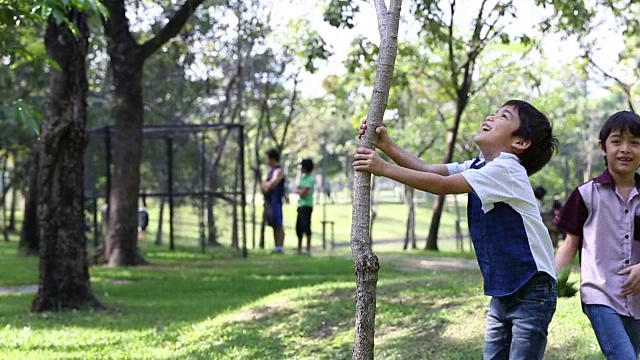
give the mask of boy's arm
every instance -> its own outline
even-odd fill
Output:
[[[437,173],[428,172],[409,169],[399,166],[387,163],[386,169],[380,175],[402,183],[419,190],[438,195],[471,193],[470,192],[474,191],[462,174],[458,174],[449,176],[444,176]]]
[[[561,246],[558,250],[555,257],[556,269],[558,272],[565,267],[571,265],[581,245],[581,237],[570,233],[568,233],[565,240]]]
[[[299,195],[304,197],[305,196],[309,193],[310,189],[309,187],[298,187],[295,192]]]
[[[449,175],[449,170],[445,164],[427,164],[415,155],[408,152],[399,147],[390,137],[387,132],[386,127],[380,126],[375,129],[378,136],[376,147],[389,156],[396,164],[409,169],[425,172],[435,173],[444,176]],[[359,134],[360,136],[364,135],[367,127],[366,122],[363,122],[359,130]]]
[[[270,180],[267,180],[263,181],[262,186],[263,191],[270,191],[276,187],[284,178],[284,174],[281,168],[276,168],[278,169],[275,169],[274,173]]]
[[[448,167],[444,164],[428,164],[413,154],[406,151],[398,146],[396,143],[389,141],[389,144],[378,147],[397,164],[402,167],[419,171],[437,174],[443,176],[449,175]]]

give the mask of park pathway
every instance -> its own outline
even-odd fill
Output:
[[[458,271],[462,270],[469,271],[480,271],[476,260],[461,258],[411,255],[381,253],[377,255],[382,266],[389,266],[401,271],[411,272],[430,271]]]

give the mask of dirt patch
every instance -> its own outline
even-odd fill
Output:
[[[38,285],[25,285],[23,286],[0,286],[0,295],[15,294],[36,294],[38,289]],[[107,283],[117,285],[126,285],[134,282],[130,280],[109,280],[111,281],[106,281]]]
[[[0,287],[0,295],[13,294],[19,294],[23,293],[30,294],[34,294],[36,293],[38,289],[38,285],[27,285],[25,286]]]
[[[279,299],[279,301],[273,302],[268,305],[254,308],[247,309],[238,313],[238,314],[233,317],[234,321],[241,322],[247,322],[261,319],[266,317],[274,313],[279,313],[285,310],[290,309],[290,302],[286,299]]]
[[[398,270],[408,272],[415,272],[435,270],[444,271],[473,270],[478,270],[478,266],[475,260],[455,258],[448,258],[444,257],[440,258],[434,258],[411,256],[391,254],[378,254],[379,259],[382,264],[387,264]]]

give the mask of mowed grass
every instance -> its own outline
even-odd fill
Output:
[[[294,255],[274,256],[254,251],[246,260],[230,249],[217,249],[206,254],[152,250],[147,255],[153,265],[139,268],[112,269],[97,267],[90,268],[93,290],[109,310],[98,312],[73,312],[58,314],[32,314],[28,311],[34,294],[0,294],[0,359],[349,359],[353,338],[354,316],[354,282],[352,262],[342,256],[303,257]],[[489,299],[482,295],[481,277],[477,271],[447,271],[399,272],[383,262],[378,287],[376,330],[376,359],[481,359],[485,310]],[[547,359],[600,359],[599,349],[586,318],[581,312],[578,297],[560,300],[550,331]],[[15,256],[16,242],[0,243],[0,286],[37,284],[37,260]]]
[[[402,241],[405,237],[408,206],[401,203],[383,203],[375,206],[377,214],[372,233],[375,249],[381,251],[397,251],[402,249]],[[321,204],[315,204],[312,216],[313,245],[320,247],[322,243],[322,219],[334,222],[334,242],[343,248],[350,240],[352,209],[351,204]],[[175,210],[174,229],[176,247],[187,250],[198,250],[200,246],[200,227],[196,208],[184,206]],[[439,250],[452,251],[457,250],[454,239],[455,231],[455,209],[451,208],[443,213],[439,233]],[[424,249],[432,215],[431,202],[416,204],[416,233],[419,249]],[[289,248],[297,247],[295,228],[297,213],[297,203],[293,197],[291,203],[283,205],[283,216],[285,232],[285,246]],[[227,246],[231,244],[232,225],[231,220],[231,208],[223,205],[216,208],[218,236],[221,243]],[[252,250],[255,237],[256,247],[260,237],[260,220],[262,216],[262,204],[257,204],[256,209],[257,223],[255,227],[251,221],[253,210],[252,206],[247,206],[246,212],[247,247]],[[153,201],[149,200],[148,205],[150,221],[146,238],[149,243],[153,243],[156,238],[159,210]],[[163,241],[166,248],[169,240],[168,225],[168,210],[164,211]],[[467,235],[466,222],[466,210],[461,203],[461,225],[463,234]],[[273,245],[272,228],[267,228],[265,234],[266,247],[270,249]],[[327,224],[326,233],[326,247],[330,248],[331,230]],[[468,240],[465,240],[465,249],[469,249]],[[89,237],[93,240],[93,232]]]

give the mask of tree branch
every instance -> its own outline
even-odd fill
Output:
[[[459,72],[455,58],[454,49],[454,36],[453,32],[454,28],[454,20],[456,1],[452,0],[450,4],[451,16],[450,21],[448,25],[448,34],[449,32],[448,40],[448,44],[449,63],[451,74],[451,81],[453,86],[456,91],[458,90],[458,76]]]
[[[435,81],[441,88],[445,90],[445,91],[451,98],[455,98],[456,96],[456,91],[457,87],[456,86],[452,92],[451,86],[448,86],[443,79],[440,79],[437,75],[433,74],[429,74],[425,72],[424,73],[428,79]]]
[[[182,6],[175,13],[164,27],[160,31],[156,36],[141,45],[142,50],[141,55],[143,60],[147,59],[152,54],[171,39],[179,33],[189,18],[195,11],[198,6],[204,2],[204,0],[186,0]]]
[[[377,16],[378,28],[379,34],[382,39],[384,33],[385,33],[387,25],[387,11],[388,13],[384,0],[374,0],[374,3]]]
[[[129,22],[126,16],[126,11],[124,1],[120,0],[103,0],[103,3],[108,10],[109,15],[108,18],[104,17],[102,19],[106,35],[110,39],[118,39],[117,42],[124,42],[131,47],[139,46],[130,31]]]
[[[227,115],[227,110],[229,106],[231,95],[231,91],[233,87],[241,76],[242,68],[240,61],[238,61],[238,65],[235,72],[230,79],[225,90],[225,98],[222,104],[218,118],[218,123],[223,123]]]
[[[485,35],[480,37],[481,42],[485,44],[489,42],[499,33],[500,33],[503,28],[504,30],[504,26],[499,29],[495,31],[494,30],[499,20],[503,17],[504,11],[501,11],[498,15],[488,27]],[[492,10],[491,13],[494,13],[500,6],[503,10],[509,7],[512,5],[513,1],[509,1],[507,4],[503,5],[497,3]]]
[[[267,130],[269,134],[269,137],[274,140],[277,144],[277,140],[270,117],[270,109],[268,103],[268,102],[270,95],[269,84],[268,82],[266,88],[265,93],[265,97],[263,103],[262,110],[262,114],[264,114],[264,119],[267,126]]]
[[[504,73],[506,69],[510,69],[512,66],[517,64],[524,60],[528,54],[532,51],[533,47],[528,48],[518,59],[511,62],[506,65],[500,67],[496,70],[492,72],[483,79],[481,80],[476,80],[480,82],[473,90],[469,90],[472,95],[482,90],[498,73]]]
[[[606,78],[615,81],[620,88],[621,88],[625,95],[630,111],[635,113],[635,109],[632,102],[631,89],[631,85],[624,82],[619,78],[611,74],[603,69],[597,64],[593,60],[588,53],[585,56],[589,63],[593,66]]]
[[[437,137],[432,137],[429,143],[425,144],[421,150],[417,153],[417,157],[420,158],[435,144],[436,138]]]
[[[299,82],[298,75],[300,74],[296,74],[294,80],[294,85],[293,92],[290,103],[290,110],[286,118],[283,132],[281,140],[278,147],[281,153],[284,148],[288,129],[292,122],[294,113],[296,109],[295,106],[298,94],[297,87]]]

